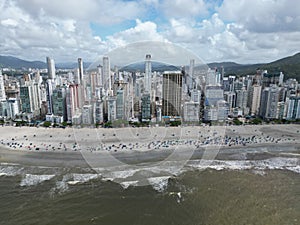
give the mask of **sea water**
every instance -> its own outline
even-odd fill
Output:
[[[171,168],[148,168],[158,174],[147,179],[149,185],[142,186],[138,185],[138,181],[122,181],[121,178],[130,178],[141,171],[136,170],[124,171],[115,171],[104,175],[90,168],[78,168],[42,167],[18,164],[0,163],[0,224],[7,225],[14,224],[70,224],[74,225],[89,224],[135,224],[139,225],[202,224],[300,224],[300,184],[299,157],[273,157],[273,158],[254,160],[215,160],[209,163],[202,164],[197,160],[191,160],[176,176],[168,176],[158,173]]]

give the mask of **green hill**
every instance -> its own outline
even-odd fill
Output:
[[[300,53],[297,53],[297,54],[268,63],[264,64],[253,64],[247,65],[232,63],[225,62],[223,63],[213,63],[207,64],[212,68],[216,67],[219,68],[223,66],[225,71],[225,75],[228,75],[233,74],[243,76],[241,75],[255,74],[256,70],[259,69],[265,69],[269,71],[270,73],[282,71],[285,75],[285,79],[292,78],[294,78],[300,81]]]

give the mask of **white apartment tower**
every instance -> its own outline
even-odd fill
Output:
[[[5,91],[4,81],[1,69],[0,72],[0,101],[5,100],[6,100],[6,96]]]
[[[144,81],[145,79],[144,85],[145,83],[145,93],[151,93],[151,78],[152,74],[151,61],[151,55],[149,54],[146,55],[145,68],[145,77]]]
[[[47,57],[46,60],[47,62],[48,76],[49,79],[55,79],[56,77],[55,63],[54,60],[49,57]]]
[[[105,56],[103,58],[103,68],[102,66],[103,73],[102,71],[103,78],[105,89],[110,90],[112,89],[112,82],[110,70],[110,64],[109,57]]]

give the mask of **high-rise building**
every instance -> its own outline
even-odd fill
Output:
[[[82,82],[83,78],[83,72],[84,74],[83,69],[83,63],[82,58],[78,58],[78,67],[79,77],[79,81]]]
[[[62,116],[65,122],[67,120],[67,116],[66,101],[66,91],[65,87],[58,87],[53,90],[52,100],[53,104],[53,114],[57,116]]]
[[[141,102],[141,110],[142,122],[146,122],[151,120],[151,103],[150,94],[148,93],[146,93],[142,95]]]
[[[24,86],[23,84],[20,88],[20,94],[21,108],[22,112],[27,113],[35,113],[36,110],[39,110],[34,99],[35,98],[34,87],[31,83],[32,82],[26,82]]]
[[[48,79],[54,79],[56,78],[56,74],[55,65],[54,59],[52,59],[49,57],[46,58],[47,63],[48,75]]]
[[[0,101],[5,100],[6,100],[6,96],[5,91],[4,81],[1,69],[0,70]]]
[[[145,89],[145,93],[150,93],[151,95],[151,80],[152,72],[151,59],[151,55],[149,54],[146,55],[145,68],[145,75],[144,79]]]
[[[211,69],[209,68],[206,74],[206,79],[205,77],[206,85],[215,86],[217,85],[217,73],[215,69]]]
[[[112,96],[108,96],[107,103],[107,115],[108,115],[107,117],[108,121],[112,121],[116,120],[116,97]]]
[[[165,117],[181,117],[182,115],[182,76],[183,76],[181,71],[167,71],[163,73],[163,88],[162,109],[162,116]]]
[[[52,79],[48,79],[46,83],[46,94],[47,102],[48,114],[52,114],[53,112],[53,104],[52,99],[53,89],[55,88],[55,84],[53,80]]]
[[[109,57],[105,56],[103,58],[103,65],[102,70],[103,70],[102,72],[104,85],[105,89],[110,91],[111,89],[112,91],[112,86],[113,82],[111,77],[110,64]]]
[[[73,118],[78,112],[81,107],[80,102],[80,90],[79,85],[72,84],[74,85],[70,85],[66,90],[66,97],[67,115],[67,119],[70,123],[71,122]]]
[[[276,86],[272,86],[270,87],[266,87],[262,92],[260,106],[260,116],[264,118],[265,119],[277,119],[277,113],[279,98],[279,93],[280,89]]]
[[[95,123],[100,124],[104,122],[104,117],[103,102],[102,100],[98,99],[97,101],[96,99],[94,113]]]
[[[262,86],[258,84],[254,84],[253,86],[250,86],[249,90],[248,101],[248,105],[250,109],[250,114],[253,115],[258,115],[259,113],[260,102],[261,96]]]
[[[244,109],[247,107],[248,93],[248,91],[244,89],[240,90],[237,90],[236,93],[236,107]]]
[[[117,89],[116,96],[116,119],[119,119],[124,120],[125,118],[125,95],[124,90],[120,89],[118,91]]]
[[[91,105],[84,105],[82,111],[82,124],[87,125],[93,124],[94,123],[93,116],[93,106]]]
[[[183,120],[186,122],[199,122],[200,104],[199,102],[185,102],[184,105]]]
[[[291,120],[300,119],[300,97],[293,96],[291,97],[287,100],[288,107],[287,110],[287,114],[286,118],[287,120]]]

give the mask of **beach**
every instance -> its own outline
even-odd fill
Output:
[[[0,155],[0,162],[16,162],[20,163],[62,166],[87,166],[86,157],[94,158],[94,155],[99,155],[104,162],[112,155],[116,158],[121,159],[127,163],[140,163],[158,161],[165,159],[174,152],[178,155],[177,159],[196,159],[203,158],[203,154],[210,151],[214,154],[207,159],[246,159],[252,157],[266,157],[274,154],[278,154],[277,149],[280,149],[282,155],[286,154],[290,156],[299,154],[300,136],[300,125],[293,125],[271,125],[257,126],[253,125],[243,126],[213,127],[204,127],[200,126],[188,127],[161,127],[139,128],[111,128],[107,129],[103,128],[65,128],[67,129],[58,128],[12,127],[8,126],[0,127],[0,144],[1,148]],[[260,148],[260,152],[256,151]],[[171,158],[176,160],[176,157]]]

